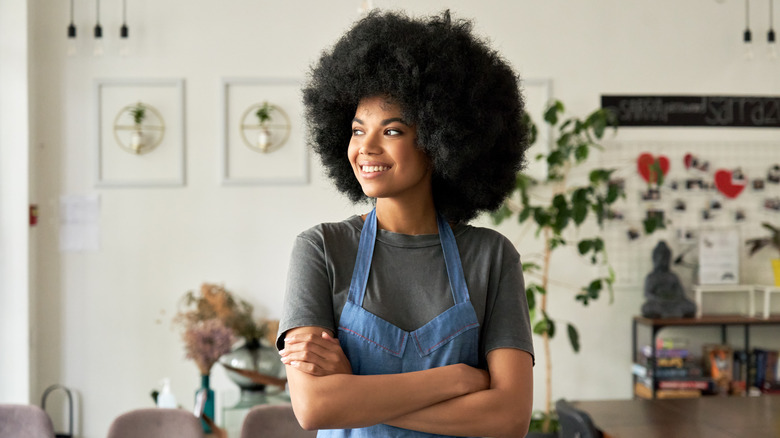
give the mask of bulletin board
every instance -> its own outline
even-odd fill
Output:
[[[658,241],[663,239],[669,244],[678,263],[672,267],[686,284],[699,283],[699,238],[702,231],[730,233],[735,232],[739,235],[740,278],[744,277],[751,264],[744,263],[747,257],[745,239],[766,235],[766,231],[761,226],[761,222],[780,223],[780,140],[774,141],[622,141],[604,141],[605,152],[599,155],[599,166],[617,169],[614,176],[623,180],[627,196],[625,201],[618,203],[615,220],[609,221],[604,230],[610,263],[618,274],[616,285],[641,288],[645,277],[652,269],[651,253]],[[654,184],[640,171],[642,160],[656,162],[665,170],[662,184]],[[650,235],[644,235],[643,221],[648,214],[662,214],[667,227]]]

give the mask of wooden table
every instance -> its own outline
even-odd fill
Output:
[[[780,437],[780,395],[765,395],[758,397],[725,397],[711,396],[687,399],[620,400],[571,402],[575,407],[589,414],[597,428],[604,432],[605,437],[616,438],[685,438],[692,437],[721,438],[776,438]]]

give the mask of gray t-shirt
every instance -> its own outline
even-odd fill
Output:
[[[517,348],[533,354],[528,308],[519,254],[509,240],[494,230],[459,224],[453,228],[471,301],[480,324],[480,365],[485,368],[487,352],[499,348]],[[422,326],[454,304],[438,234],[426,235],[406,235],[379,229],[363,306],[368,311],[409,332]],[[301,233],[295,241],[289,269],[283,310],[276,347],[284,347],[284,334],[291,329],[304,326],[316,326],[329,329],[336,333],[341,313],[347,299],[363,221],[358,215],[337,223],[323,223]]]

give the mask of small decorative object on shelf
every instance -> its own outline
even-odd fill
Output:
[[[115,118],[113,126],[115,140],[122,149],[135,155],[140,155],[150,152],[160,145],[163,139],[165,131],[165,125],[162,116],[155,108],[148,104],[139,101],[136,104],[128,105],[121,109]],[[132,121],[132,125],[127,125],[125,121],[129,117]]]
[[[693,317],[696,312],[696,304],[685,296],[682,284],[677,276],[670,269],[671,251],[665,241],[659,241],[652,253],[653,269],[646,277],[645,281],[644,294],[647,301],[642,306],[641,312],[644,317],[653,318],[666,318]]]
[[[247,147],[255,151],[263,153],[268,153],[276,150],[282,147],[289,138],[291,129],[290,120],[285,111],[280,107],[266,101],[262,103],[250,106],[245,112],[241,119],[241,132],[242,138]],[[257,122],[253,122],[252,118],[256,118]],[[251,133],[257,133],[253,136]]]
[[[772,247],[777,251],[777,255],[780,257],[780,228],[765,221],[762,226],[770,231],[770,235],[765,237],[748,239],[746,243],[749,247],[749,255],[752,256],[763,248],[768,246]],[[771,260],[774,277],[776,286],[780,286],[780,258],[775,258]]]

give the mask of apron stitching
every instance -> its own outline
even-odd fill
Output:
[[[464,331],[472,327],[480,325],[477,323],[472,323],[458,329],[454,332],[449,335],[436,344],[425,351],[427,353],[428,353],[440,345],[448,341]],[[419,345],[420,342],[416,332],[415,337]]]
[[[366,337],[355,331],[343,326],[338,327],[344,331],[351,333],[377,346],[391,353],[396,355],[400,355],[400,352],[393,350]],[[406,338],[406,334],[405,333],[402,339],[401,346],[403,344]]]

